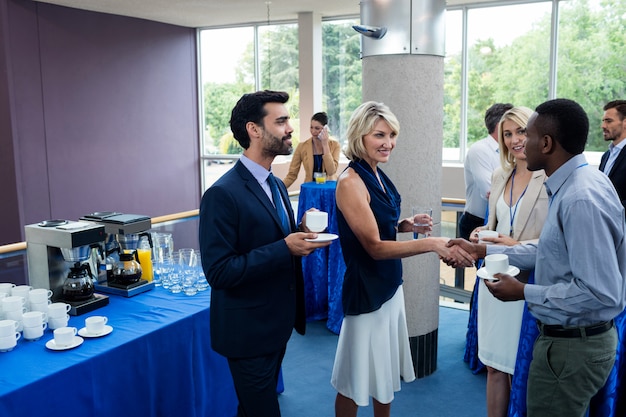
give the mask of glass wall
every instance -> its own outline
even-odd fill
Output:
[[[542,1],[480,3],[451,7],[446,11],[446,53],[444,67],[444,162],[462,162],[469,146],[486,135],[483,119],[485,110],[494,102],[508,102],[533,108],[547,99],[558,97],[571,98],[581,103],[590,117],[591,127],[588,150],[599,152],[606,150],[600,128],[603,105],[610,100],[626,98],[626,58],[623,52],[626,48],[626,2],[618,0],[546,0]],[[243,93],[262,88],[282,89],[289,92],[292,98],[289,103],[294,129],[299,129],[299,99],[297,23],[287,22],[273,25],[252,25],[244,27],[204,29],[199,31],[202,96],[203,158],[204,186],[209,186],[241,152],[229,131],[228,122],[232,106]],[[360,21],[356,15],[353,19],[324,20],[322,24],[323,82],[323,110],[328,111],[331,135],[342,142],[350,113],[361,103],[360,35],[350,27]],[[588,152],[590,163],[599,163],[599,155]],[[296,130],[293,143],[299,142],[300,133]]]

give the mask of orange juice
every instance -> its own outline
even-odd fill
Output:
[[[141,278],[149,282],[153,281],[153,271],[151,257],[152,253],[150,249],[137,249],[137,253],[142,270],[142,274]]]

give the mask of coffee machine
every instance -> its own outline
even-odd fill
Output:
[[[105,239],[104,226],[92,223],[63,220],[49,220],[25,226],[25,234],[27,246],[27,255],[29,284],[35,288],[45,288],[53,291],[52,300],[69,303],[71,307],[69,314],[74,315],[84,314],[109,304],[109,299],[106,295],[94,293],[94,283],[96,276],[94,269],[90,264],[90,257],[94,248],[98,248]]]
[[[98,275],[98,279],[95,287],[97,291],[104,293],[131,297],[155,288],[154,283],[141,278],[134,282],[122,281],[113,279],[112,272],[114,267],[120,260],[120,254],[136,251],[139,237],[146,235],[152,247],[150,234],[146,231],[151,228],[151,218],[143,215],[125,214],[112,211],[99,211],[82,216],[79,221],[92,222],[104,226],[106,235],[104,248],[106,260]]]

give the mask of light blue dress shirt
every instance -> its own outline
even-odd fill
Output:
[[[583,155],[577,155],[564,164],[548,178],[545,184],[550,200],[549,212],[538,243],[508,247],[497,245],[487,246],[487,253],[506,253],[509,257],[510,264],[525,269],[535,268],[535,284],[526,284],[524,294],[530,311],[541,323],[568,326],[587,326],[610,320],[622,312],[626,303],[626,257],[624,209],[608,177],[598,170],[589,166]]]

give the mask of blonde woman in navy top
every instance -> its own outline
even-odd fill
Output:
[[[385,104],[367,101],[356,109],[348,123],[346,156],[352,161],[339,177],[336,191],[338,227],[346,269],[343,286],[342,302],[345,316],[341,327],[331,382],[337,393],[334,411],[338,417],[357,416],[358,406],[367,406],[372,396],[375,417],[388,416],[395,391],[400,391],[401,378],[407,383],[415,379],[409,345],[402,286],[402,267],[400,258],[433,251],[446,258],[448,254],[446,244],[448,239],[431,237],[417,240],[396,241],[396,232],[413,232],[414,218],[406,218],[399,221],[401,198],[393,183],[378,167],[378,163],[387,162],[395,146],[399,129],[398,120]],[[429,233],[432,227],[432,219],[426,215],[418,215],[417,223],[431,223],[417,229],[421,233]]]

